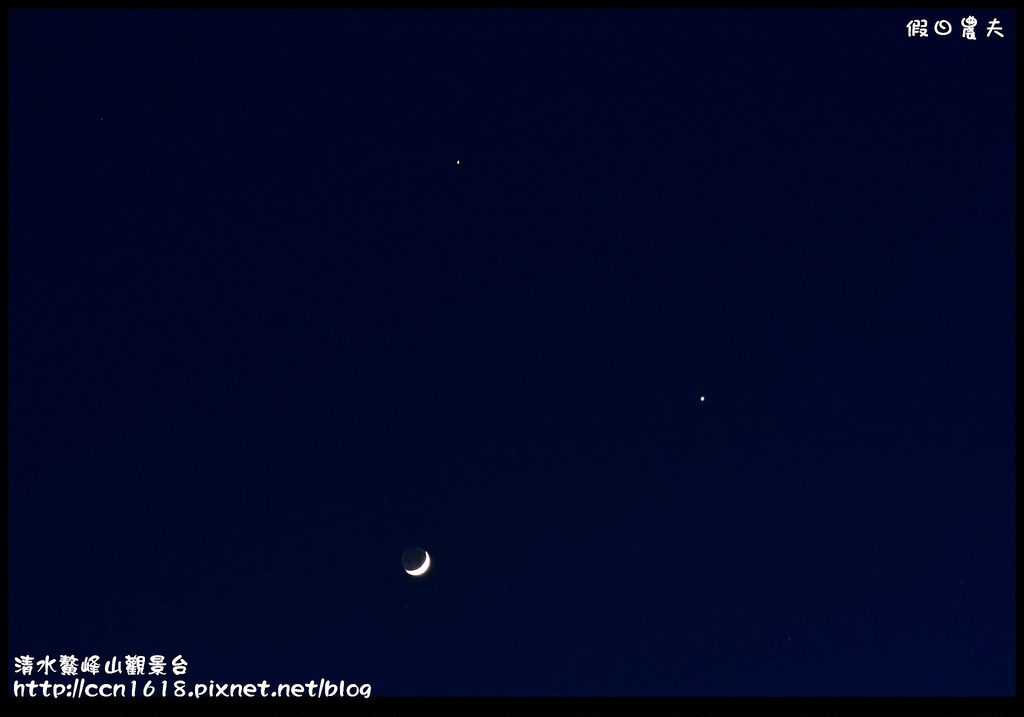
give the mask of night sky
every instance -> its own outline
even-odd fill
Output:
[[[18,656],[183,656],[189,683],[329,680],[372,685],[373,696],[461,695],[1014,695],[1015,14],[975,11],[677,11],[10,12],[9,16],[9,694]],[[427,549],[434,564],[423,578],[406,576],[400,558],[411,545]],[[906,24],[916,18],[952,21],[952,35],[909,38]],[[977,41],[961,38],[960,17],[977,15]],[[128,682],[125,674],[92,677],[94,683]],[[1005,37],[985,34],[996,17]]]

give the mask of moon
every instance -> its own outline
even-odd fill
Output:
[[[418,577],[423,575],[429,570],[431,563],[429,554],[422,548],[413,547],[406,550],[402,557],[402,564],[407,574]]]

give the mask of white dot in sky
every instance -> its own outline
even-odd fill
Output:
[[[460,160],[457,160],[456,163],[458,165],[460,164]]]
[[[700,399],[701,402],[703,402],[705,401],[705,397],[703,396],[701,396]]]

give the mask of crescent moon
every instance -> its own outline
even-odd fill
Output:
[[[414,576],[419,576],[424,574],[429,569],[430,565],[430,558],[428,552],[424,551],[425,557],[423,564],[419,568],[412,570],[406,570],[407,574]]]

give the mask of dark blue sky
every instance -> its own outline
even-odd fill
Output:
[[[1009,695],[1014,693],[1015,20],[1012,11],[842,12],[14,12],[9,15],[10,664],[17,655],[183,655],[190,683],[334,680],[372,684],[374,695]],[[412,544],[428,549],[435,567],[421,580],[403,574],[400,557]],[[950,37],[907,38],[913,17],[954,22]],[[961,39],[959,18],[978,16],[978,41]],[[1006,37],[984,36],[994,16]]]

